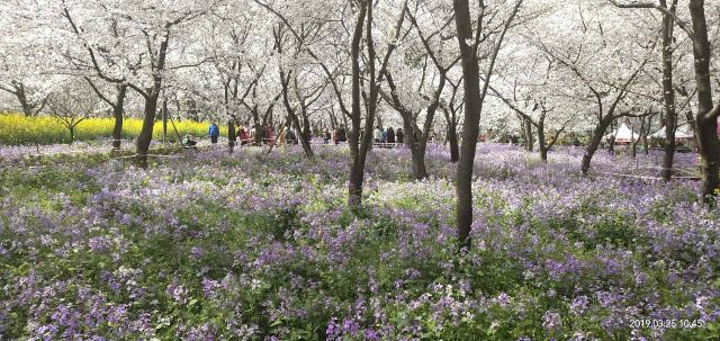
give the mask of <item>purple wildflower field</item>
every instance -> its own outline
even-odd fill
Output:
[[[146,171],[98,152],[27,158],[35,149],[0,149],[0,340],[641,340],[717,340],[720,336],[720,237],[720,212],[704,207],[698,199],[699,184],[691,181],[666,182],[607,176],[599,172],[646,174],[658,155],[612,156],[600,151],[594,160],[592,176],[582,177],[578,169],[583,150],[563,146],[552,152],[547,166],[536,155],[508,145],[480,144],[476,161],[475,212],[471,250],[461,258],[456,252],[454,167],[445,148],[431,145],[426,156],[431,179],[414,181],[408,149],[374,150],[369,155],[363,213],[353,216],[346,207],[349,151],[344,147],[317,147],[315,159],[307,159],[299,148],[278,149],[268,156],[259,149],[186,151],[155,160]],[[697,154],[681,154],[676,163],[687,169],[696,168]]]

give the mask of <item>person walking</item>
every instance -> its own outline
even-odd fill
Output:
[[[209,127],[208,132],[211,139],[212,144],[217,144],[219,135],[219,128],[215,122],[213,122]]]
[[[396,139],[398,144],[403,144],[404,142],[404,133],[402,128],[398,128],[396,135]]]

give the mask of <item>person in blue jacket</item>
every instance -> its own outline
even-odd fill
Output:
[[[214,122],[210,125],[209,130],[209,136],[210,134],[212,144],[216,144],[218,142],[219,132],[219,128],[215,122]]]

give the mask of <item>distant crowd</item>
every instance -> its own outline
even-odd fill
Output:
[[[279,145],[294,144],[299,144],[299,139],[298,134],[288,125],[281,126],[279,132],[276,132],[274,127],[270,125],[263,126],[259,129],[252,125],[246,123],[238,125],[235,132],[234,141],[242,145],[270,145],[275,144]],[[393,127],[386,127],[378,126],[373,130],[373,140],[374,144],[382,144],[388,146],[405,144],[405,134],[402,128],[397,128],[397,132]],[[346,130],[342,127],[336,128],[326,128],[318,134],[324,144],[334,144],[336,145],[347,142],[348,138]],[[220,134],[220,130],[218,124],[214,122],[208,128],[208,136],[212,144],[217,144]],[[188,134],[181,140],[184,146],[194,147],[198,144],[193,135]]]

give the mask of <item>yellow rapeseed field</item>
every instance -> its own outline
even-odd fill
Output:
[[[0,114],[0,145],[24,145],[66,143],[70,142],[70,135],[68,129],[58,120],[52,117],[45,116],[29,117],[18,114]],[[80,123],[76,128],[75,141],[86,141],[112,137],[114,118],[90,118]],[[187,120],[174,121],[180,137],[190,133],[195,136],[206,136],[209,123],[204,123]],[[124,139],[135,139],[139,134],[142,127],[142,120],[135,118],[125,118],[122,135]],[[162,121],[155,121],[153,133],[153,139],[161,140],[162,132]],[[176,134],[171,123],[168,122],[167,138],[172,141],[176,140]],[[221,127],[221,134],[226,135],[227,127]]]

